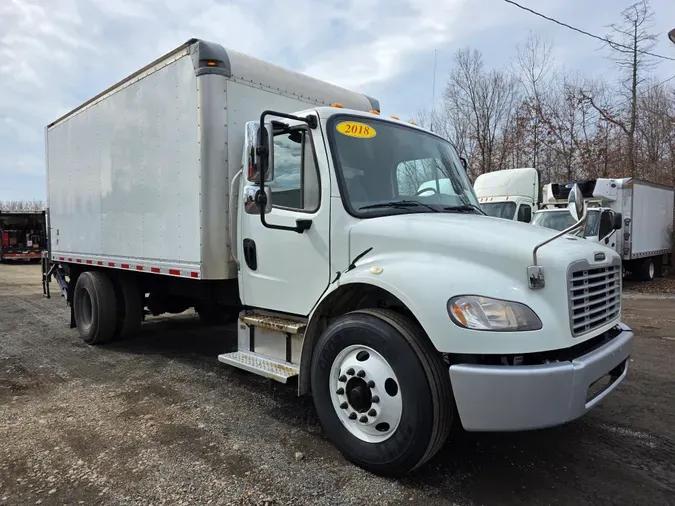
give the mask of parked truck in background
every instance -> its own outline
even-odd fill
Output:
[[[574,220],[564,206],[567,196],[573,184],[577,183],[591,208],[583,236],[587,239],[615,249],[622,258],[625,270],[630,272],[639,280],[650,281],[662,274],[664,266],[669,266],[672,247],[671,237],[673,222],[674,191],[672,187],[651,183],[630,178],[601,178],[590,180],[548,185],[544,188],[545,204],[547,208],[536,212],[533,219],[533,224],[555,228],[567,226]]]
[[[516,168],[504,170],[494,171],[479,175],[474,182],[474,189],[482,210],[490,216],[530,223],[533,212],[538,208],[540,200],[540,180],[538,171],[534,168]]]
[[[7,261],[39,261],[46,248],[45,211],[0,211],[0,262]]]
[[[145,314],[178,313],[192,307],[206,320],[228,317],[237,322],[238,349],[230,352],[224,336],[221,362],[282,382],[296,377],[299,394],[311,394],[325,434],[350,461],[381,475],[401,475],[421,466],[442,448],[453,424],[470,431],[518,431],[558,425],[583,415],[614,390],[626,376],[633,333],[621,320],[620,257],[612,250],[571,236],[554,241],[553,231],[484,216],[457,152],[447,140],[412,124],[381,116],[375,100],[195,38],[46,126],[50,248],[43,278],[46,293],[53,278],[70,307],[71,323],[86,343],[99,344],[136,332]],[[572,201],[582,227],[586,218],[580,197]]]

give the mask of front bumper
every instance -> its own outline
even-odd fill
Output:
[[[621,332],[606,344],[584,355],[569,361],[527,366],[503,366],[460,364],[450,366],[449,372],[457,408],[463,427],[468,431],[516,431],[543,428],[559,425],[582,416],[612,391],[626,377],[628,358],[631,352],[633,333],[626,325],[620,324]],[[607,386],[588,401],[589,388],[597,381],[610,374]]]

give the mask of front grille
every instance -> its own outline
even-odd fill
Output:
[[[573,336],[577,337],[587,333],[612,321],[620,314],[621,294],[621,266],[617,264],[593,268],[584,262],[583,268],[579,269],[579,265],[573,265],[568,279],[569,291],[569,304],[571,331]]]

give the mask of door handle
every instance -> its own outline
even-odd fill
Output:
[[[244,258],[247,265],[251,270],[257,270],[257,259],[256,246],[255,241],[249,238],[245,238],[243,241]]]

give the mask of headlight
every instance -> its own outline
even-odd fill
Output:
[[[470,329],[493,331],[525,331],[538,330],[542,328],[542,323],[534,312],[525,305],[515,302],[470,295],[455,296],[448,301],[447,308],[450,317],[458,326]]]

